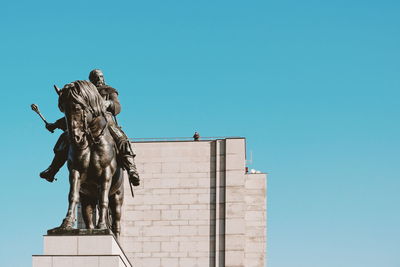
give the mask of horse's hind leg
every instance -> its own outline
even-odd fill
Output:
[[[82,213],[83,219],[85,223],[86,227],[86,229],[94,229],[95,225],[94,220],[94,216],[96,204],[96,200],[94,198],[90,198],[89,196],[81,194],[80,196],[81,200]]]
[[[123,186],[121,186],[121,187],[114,195],[110,196],[110,208],[112,216],[112,230],[118,241],[120,235],[121,229],[121,225],[120,221],[121,219],[121,210],[123,202]]]

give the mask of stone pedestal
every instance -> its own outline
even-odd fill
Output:
[[[132,267],[131,264],[113,235],[90,235],[79,233],[75,233],[72,235],[48,235],[44,236],[44,255],[33,255],[32,266],[35,267],[79,267],[83,266],[88,267]]]

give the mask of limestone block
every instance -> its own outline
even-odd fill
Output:
[[[209,236],[210,234],[210,226],[208,225],[201,225],[197,226],[197,235],[202,236]]]
[[[32,265],[34,267],[83,267],[81,266],[90,267],[123,267],[132,266],[128,263],[123,261],[122,258],[117,255],[111,255],[99,256],[95,255],[89,256],[70,256],[64,255],[66,256],[60,256],[52,255],[54,256],[49,256],[43,255],[45,256],[33,256]]]
[[[265,227],[266,223],[265,219],[261,220],[249,221],[246,221],[246,229],[251,229],[251,227]]]
[[[211,180],[208,176],[207,178],[199,178],[197,179],[197,183],[198,187],[203,188],[210,188]]]
[[[265,266],[264,262],[263,257],[252,258],[247,256],[247,252],[245,255],[245,266],[248,267],[263,267]]]
[[[196,242],[192,241],[183,241],[185,242],[180,242],[179,245],[179,251],[182,252],[186,252],[193,251],[194,248],[196,248]]]
[[[160,242],[144,242],[143,245],[143,251],[146,252],[160,252],[161,246]]]
[[[152,205],[152,209],[155,210],[159,210],[163,211],[164,210],[168,210],[170,209],[170,205],[165,205],[155,204],[157,205]]]
[[[156,195],[161,194],[170,194],[171,190],[172,190],[174,189],[170,189],[166,188],[168,189],[151,189],[152,194]],[[162,207],[163,210],[166,207]]]
[[[121,243],[125,244],[124,245],[124,249],[127,251],[136,252],[143,252],[143,247],[141,241],[140,243],[136,237],[121,237]]]
[[[229,235],[228,238],[228,242],[225,243],[225,250],[244,250],[246,244],[245,241],[245,237],[242,235]]]
[[[171,209],[182,210],[186,210],[190,207],[188,205],[184,204],[180,204],[176,205],[171,205]]]
[[[177,184],[176,188],[179,188],[183,190],[187,190],[187,188],[193,187],[197,187],[198,185],[198,180],[196,179],[192,179],[185,177],[180,179],[178,185]]]
[[[152,206],[150,205],[135,205],[134,208],[136,210],[151,210],[152,208]],[[128,208],[127,210],[129,210]]]
[[[193,204],[197,203],[198,199],[197,195],[195,194],[180,194],[179,197],[180,203],[185,204]]]
[[[157,204],[181,204],[180,200],[180,196],[178,195],[159,195],[155,202],[157,202]],[[153,198],[154,200],[154,195]]]
[[[161,179],[159,178],[149,178],[147,179],[143,179],[144,187],[147,188],[151,189],[164,188],[161,185]],[[138,203],[137,201],[136,203]]]
[[[246,174],[246,181],[245,185],[246,189],[262,189],[266,187],[266,174],[262,173],[260,174]]]
[[[233,154],[238,154],[245,155],[245,139],[243,138],[238,138],[232,139],[228,138],[225,142],[225,147],[226,145],[225,151],[226,155]]]
[[[209,253],[204,251],[191,251],[188,256],[191,258],[196,258],[198,259],[202,257],[208,257],[209,255]],[[197,262],[198,264],[198,261]]]
[[[228,235],[233,234],[244,234],[246,229],[245,225],[245,220],[242,218],[238,218],[230,219],[232,218],[227,218],[225,221],[225,233],[227,236],[228,239]]]
[[[184,175],[181,177],[191,178],[196,179],[196,180],[200,178],[209,178],[210,176],[210,171],[209,169],[207,170],[202,170],[198,172],[182,173]]]
[[[245,172],[245,155],[243,154],[228,154],[224,157],[226,157],[225,164],[225,170],[229,171],[230,170],[238,170],[242,171],[243,175]]]
[[[209,240],[205,240],[201,241],[197,241],[196,244],[196,250],[194,251],[199,252],[208,252],[209,250],[210,245]]]
[[[245,216],[245,220],[248,221],[260,221],[265,220],[264,211],[246,211]]]
[[[195,171],[197,168],[197,163],[191,162],[182,162],[180,165],[180,170],[182,173],[186,173],[197,172]]]
[[[134,253],[136,254],[131,253],[130,255],[129,253],[130,258],[136,257],[140,258],[144,258],[152,256],[151,255],[151,253]],[[136,267],[136,265],[134,266]]]
[[[149,182],[148,187],[151,188],[174,188],[178,187],[180,183],[180,179],[178,178],[166,178],[154,179],[154,178],[150,181]]]
[[[203,219],[191,220],[189,221],[189,225],[204,225],[202,226],[208,225],[210,224],[210,220],[204,220],[204,217]]]
[[[143,226],[147,226],[152,224],[152,221],[134,221],[133,223],[135,224],[133,225],[134,227]]]
[[[265,242],[246,242],[245,252],[252,252],[257,253],[257,252],[261,254],[265,252]]]
[[[165,258],[169,256],[169,253],[165,252],[152,252],[151,255],[152,257],[159,258]]]
[[[97,257],[99,258],[99,262],[98,266],[101,267],[109,267],[113,266],[118,267],[123,267],[130,266],[125,264],[124,263],[120,257],[112,256],[103,256],[101,257]],[[84,266],[86,267],[86,265],[82,265],[80,266]]]
[[[129,236],[139,236],[140,234],[140,228],[136,226],[132,226],[134,227],[127,227],[123,229],[124,235]]]
[[[209,260],[209,255],[205,254],[206,255],[202,255],[202,256],[197,258],[197,266],[200,267],[205,266],[209,266],[210,258]]]
[[[125,219],[131,221],[143,221],[144,219],[144,211],[139,210],[129,211],[129,210],[125,212]]]
[[[188,253],[186,252],[171,252],[170,255],[172,257],[182,258],[187,257]]]
[[[180,257],[179,262],[180,265],[178,266],[193,267],[197,267],[197,259],[195,258],[181,258]]]
[[[235,203],[227,202],[226,205],[225,210],[226,208],[226,217],[229,218],[243,218],[245,214],[245,203],[239,202],[233,202]]]
[[[198,216],[198,211],[194,210],[180,210],[180,219],[183,220],[187,219],[188,220],[192,219],[196,219],[198,218],[197,214]]]
[[[225,183],[227,187],[234,186],[239,186],[244,188],[245,181],[245,177],[244,168],[242,171],[242,169],[240,170],[227,170],[226,172],[226,176]]]
[[[161,266],[160,263],[161,265],[161,260],[160,258],[156,258],[150,257],[152,258],[141,258],[140,260],[141,266],[146,267],[157,267]],[[138,261],[139,263],[139,260]]]
[[[210,194],[198,194],[197,196],[197,200],[199,204],[204,203],[202,204],[206,203],[209,203],[210,201],[210,199],[214,199],[215,198],[215,194],[208,193]]]
[[[143,172],[141,173],[157,173],[157,174],[162,172],[162,166],[161,162],[146,162],[148,163],[144,163]]]
[[[78,253],[78,236],[44,236],[44,255],[77,255]]]
[[[60,236],[50,235],[44,236],[44,255],[47,256],[52,257],[52,267],[75,266],[99,266],[99,257],[111,256],[119,258],[124,262],[124,266],[130,265],[122,250],[112,235],[95,235],[79,234],[81,235],[67,236]],[[111,259],[104,261],[112,261]]]
[[[180,226],[179,229],[179,235],[182,236],[193,236],[197,235],[197,227],[195,226]]]
[[[248,237],[252,237],[265,236],[266,227],[264,226],[254,226],[252,227],[247,227],[246,232],[246,236]]]
[[[246,189],[245,191],[246,195],[259,196],[265,196],[266,194],[266,189],[264,188],[260,189]]]
[[[118,254],[122,254],[121,250],[111,234],[106,236],[78,236],[78,255],[97,255]]]
[[[225,194],[226,198],[226,202],[243,202],[244,200],[244,196],[245,190],[243,187],[239,186],[229,186],[231,187],[227,188]]]
[[[76,267],[80,266],[97,267],[99,266],[97,257],[82,257],[74,256],[76,257],[66,256],[62,256],[54,257],[53,255],[52,260],[52,267]]]
[[[177,258],[162,258],[161,261],[161,266],[172,267],[178,267],[179,265],[179,259]]]
[[[32,259],[32,267],[53,267],[52,264],[52,257],[50,256],[34,255]]]
[[[151,237],[151,241],[158,242],[164,242],[169,241],[171,237],[167,236],[161,236],[163,237],[157,236],[159,237],[155,236],[157,237]]]
[[[177,226],[182,225],[189,225],[189,221],[187,220],[173,220],[175,221],[170,221],[170,224],[173,225]]]
[[[94,256],[90,257],[82,256],[77,256],[73,257],[67,256],[55,256],[57,257],[53,257],[53,267],[77,267],[81,266],[94,267],[98,267],[99,260],[98,257]]]
[[[162,165],[162,173],[179,173],[180,171],[180,163],[178,162],[163,162]]]
[[[265,203],[266,197],[265,195],[252,195],[254,194],[249,195],[248,192],[251,190],[246,190],[245,201],[248,206],[250,205],[254,205],[257,209],[261,209],[264,210]]]
[[[242,266],[244,267],[244,252],[242,251],[235,251],[231,250],[233,251],[226,251],[225,254],[225,266],[228,267],[238,266]]]
[[[143,230],[143,234],[146,236],[152,237],[153,236],[174,236],[179,235],[179,226],[148,226],[150,227],[145,227]]]
[[[159,210],[151,210],[143,212],[143,219],[146,220],[160,220],[161,216],[161,211]]]
[[[170,252],[177,252],[179,249],[179,243],[177,242],[162,242],[161,245],[161,251]]]
[[[169,220],[167,221],[174,220],[178,220],[179,218],[179,211],[177,210],[167,210],[165,209],[161,211],[161,219],[164,220]]]
[[[188,193],[188,191],[191,186],[192,185],[189,185],[185,186],[181,186],[181,188],[177,188],[173,189],[170,190],[170,194],[177,194]],[[187,182],[187,179],[183,179],[181,180],[186,180]]]

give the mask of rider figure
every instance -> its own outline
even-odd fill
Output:
[[[140,182],[134,159],[136,155],[132,150],[131,145],[127,136],[116,123],[114,120],[109,123],[109,130],[115,141],[118,149],[119,158],[123,168],[127,170],[131,183],[135,186],[139,185]],[[55,155],[51,165],[44,171],[40,173],[40,177],[45,179],[50,182],[53,182],[55,175],[67,160],[69,143],[68,142],[67,128],[64,116],[55,122],[47,124],[46,127],[49,131],[53,131],[56,129],[60,129],[64,131],[59,138],[53,150]],[[105,101],[106,110],[111,113],[114,117],[119,114],[121,110],[121,106],[118,99],[118,92],[113,88],[105,84],[103,74],[101,70],[95,69],[90,72],[89,76],[89,80],[97,87],[98,91]]]

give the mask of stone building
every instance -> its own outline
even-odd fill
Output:
[[[246,173],[246,146],[244,138],[225,138],[213,140],[187,141],[149,141],[133,142],[137,153],[136,162],[142,181],[139,187],[134,188],[135,197],[133,198],[126,178],[124,187],[125,198],[123,207],[122,230],[120,243],[128,257],[135,267],[172,266],[187,267],[191,266],[208,267],[233,266],[266,266],[266,173]]]

